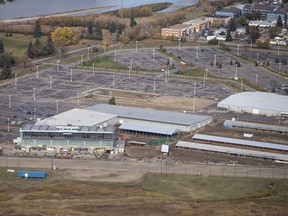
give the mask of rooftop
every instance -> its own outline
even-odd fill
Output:
[[[179,30],[184,29],[191,27],[189,26],[191,25],[184,24],[175,24],[177,25],[170,26],[169,29],[181,29]]]
[[[206,20],[203,18],[199,18],[191,20],[190,20],[183,23],[184,24],[190,25],[201,24],[211,22],[207,20]]]
[[[188,126],[199,123],[202,123],[203,121],[212,120],[212,116],[197,115],[185,113],[166,111],[144,108],[139,108],[123,106],[104,104],[96,104],[98,105],[91,106],[86,108],[86,110],[109,113],[110,114],[119,116],[119,118],[135,119],[147,121],[158,122],[164,123],[181,125]]]
[[[237,93],[230,96],[223,100],[216,105],[219,107],[230,106],[234,106],[246,108],[268,110],[280,112],[288,113],[288,96],[280,95],[275,93],[257,92],[244,92],[240,93]]]
[[[99,112],[91,111],[83,109],[79,109],[75,108],[70,110],[56,115],[39,121],[34,124],[37,125],[41,125],[68,126],[66,125],[75,126],[91,126],[100,124],[117,117],[117,115],[110,114]]]

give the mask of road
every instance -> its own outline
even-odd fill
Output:
[[[163,174],[163,175],[170,174],[200,175],[203,176],[214,176],[233,177],[279,179],[287,179],[287,166],[283,168],[275,167],[253,166],[214,164],[187,163],[174,163],[170,160],[159,160],[149,163],[149,161],[143,162],[130,162],[85,160],[81,159],[77,160],[57,159],[30,158],[0,157],[0,165],[1,167],[25,169],[35,168],[42,169],[49,169],[55,165],[57,169],[70,173],[75,179],[86,180],[97,180],[120,181],[135,180],[144,174],[149,172]],[[112,179],[107,177],[108,172]],[[114,178],[116,174],[118,178]]]

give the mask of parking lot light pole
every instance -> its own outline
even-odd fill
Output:
[[[131,67],[129,67],[129,72],[128,77],[130,81],[131,75]]]
[[[80,64],[82,68],[83,65],[83,54],[81,54],[80,59]]]
[[[199,47],[197,47],[196,50],[196,59],[198,59],[199,49]]]
[[[196,101],[196,97],[194,95],[193,100],[193,114],[195,111]]]
[[[138,41],[136,41],[136,52],[138,52]]]
[[[239,79],[238,78],[238,64],[236,64],[235,67],[235,80]]]
[[[37,115],[36,108],[34,108],[34,120],[36,123],[37,119]]]
[[[87,50],[88,48],[87,53],[87,58],[89,61],[90,57],[90,47],[88,45]]]
[[[237,56],[241,55],[240,54],[240,45],[238,45]]]
[[[93,63],[93,77],[95,74],[95,63]]]
[[[77,93],[78,102],[77,103],[78,107],[80,104],[80,93]]]
[[[59,72],[59,66],[60,60],[57,60],[56,64],[57,62],[57,67],[56,72]]]
[[[279,75],[281,71],[281,62],[279,62],[279,66],[278,71],[279,69]]]
[[[72,83],[73,79],[73,71],[74,70],[70,69],[70,80]]]
[[[257,53],[256,56],[256,61],[258,65],[259,60],[258,62],[259,58],[259,53]]]
[[[112,83],[113,88],[115,85],[115,75],[113,74],[112,80],[113,78]]]
[[[193,93],[195,97],[196,93],[196,82],[194,82],[194,93]]]
[[[153,51],[152,56],[154,62],[155,59],[155,49],[153,49]]]
[[[206,80],[208,80],[208,68],[206,68]]]
[[[255,83],[257,87],[258,85],[258,75],[256,73],[256,80]]]
[[[59,109],[58,104],[58,100],[56,100],[56,112],[58,115],[59,110],[58,107]]]
[[[278,56],[280,54],[279,47],[279,41],[278,43],[278,49],[277,47],[278,51]]]
[[[133,60],[131,58],[130,62],[130,66],[132,72],[133,64]]]
[[[243,91],[243,80],[241,80],[241,86],[240,89],[242,93]]]
[[[36,90],[37,89],[33,88],[33,99],[35,102],[36,98]]]
[[[52,89],[52,76],[50,76],[50,89]]]
[[[204,73],[203,87],[207,86],[206,85],[206,78]]]
[[[9,95],[8,98],[8,106],[10,110],[11,107],[11,95]]]
[[[38,80],[39,76],[39,66],[37,64],[36,69],[36,77]]]
[[[178,49],[180,50],[181,48],[181,38],[178,39],[179,41]]]
[[[10,132],[10,119],[9,117],[7,123],[8,123],[7,127],[8,125],[7,131]]]
[[[15,85],[17,85],[17,73],[15,73]]]
[[[214,55],[214,64],[216,67],[217,59],[217,55]]]
[[[154,77],[153,88],[154,91],[156,91],[156,77]]]

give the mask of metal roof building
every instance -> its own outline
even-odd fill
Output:
[[[109,114],[86,110],[74,108],[65,112],[56,115],[37,122],[36,121],[36,125],[65,126],[63,125],[78,126],[89,126],[100,125],[104,126],[114,124],[118,121],[117,116],[118,115]]]
[[[277,144],[275,143],[263,142],[248,140],[240,139],[225,137],[216,136],[210,135],[200,134],[196,134],[191,138],[194,140],[201,141],[207,143],[215,143],[222,144],[220,143],[227,144],[237,145],[239,146],[252,147],[266,149],[278,150],[283,151],[288,151],[288,145]]]
[[[218,103],[217,106],[219,109],[223,109],[236,112],[245,112],[255,114],[274,116],[288,115],[288,96],[281,95],[273,93],[257,92],[243,92],[232,95]]]
[[[275,132],[283,134],[288,134],[288,127],[275,125],[262,124],[258,123],[249,122],[239,121],[225,120],[225,121],[223,124],[225,128],[237,128],[253,130],[269,132]]]
[[[274,160],[287,161],[288,161],[288,155],[268,152],[251,150],[236,148],[213,145],[199,143],[189,142],[179,141],[176,145],[177,148],[193,149],[197,150],[208,151],[217,153],[221,153],[239,156],[245,156],[259,158]]]
[[[119,123],[130,123],[145,124],[149,127],[152,125],[156,125],[158,126],[176,129],[183,131],[189,132],[195,130],[208,124],[212,122],[213,120],[212,116],[197,115],[184,113],[167,111],[163,111],[151,109],[138,108],[123,106],[112,105],[106,104],[98,104],[85,109],[91,111],[102,112],[114,115],[117,115],[119,119]]]

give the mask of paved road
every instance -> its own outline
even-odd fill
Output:
[[[152,162],[154,163],[144,162],[121,162],[115,161],[77,160],[54,159],[53,162],[56,165],[57,169],[64,170],[71,169],[71,170],[83,172],[83,170],[92,176],[94,172],[104,171],[117,173],[121,172],[123,175],[144,174],[149,172],[167,174],[182,174],[191,175],[212,176],[239,177],[259,178],[276,179],[287,179],[288,173],[287,166],[283,168],[275,167],[253,166],[231,165],[223,165],[192,163],[183,164],[185,163],[174,163],[171,161],[162,160]],[[48,169],[52,167],[52,159],[48,159],[30,158],[0,157],[0,167],[17,168],[18,166],[26,168],[42,168]]]

